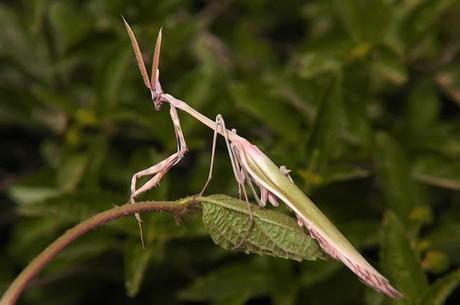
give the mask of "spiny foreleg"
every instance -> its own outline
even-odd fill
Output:
[[[133,204],[137,196],[157,186],[160,181],[169,170],[169,169],[180,161],[188,150],[185,141],[176,108],[171,105],[170,111],[170,115],[173,122],[177,143],[177,152],[160,162],[144,170],[138,172],[133,175],[131,181],[131,188],[130,203]],[[137,180],[140,178],[147,176],[154,176],[143,185],[140,188],[136,189]],[[142,221],[139,213],[136,213],[135,216],[139,224],[142,244],[144,245],[142,234],[142,227],[141,225]]]

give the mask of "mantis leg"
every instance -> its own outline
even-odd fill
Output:
[[[180,161],[188,150],[186,144],[182,131],[176,108],[171,105],[170,114],[174,127],[177,143],[177,152],[160,162],[144,170],[138,172],[133,175],[131,181],[131,190],[130,203],[135,203],[135,198],[139,195],[155,187],[169,170],[169,169]],[[140,188],[136,189],[136,185],[137,179],[146,176],[154,176],[143,185]],[[142,245],[143,243],[141,222],[142,222],[139,212],[134,215],[138,222],[141,233]]]
[[[212,147],[210,165],[210,167],[207,180],[199,194],[199,196],[202,196],[212,178],[213,172],[213,167],[214,163],[215,153],[217,138],[218,130],[217,130],[219,127],[219,121],[220,115],[217,115],[216,118],[215,123],[216,121],[216,128],[214,129]],[[233,162],[232,165],[233,167]]]
[[[271,193],[265,188],[262,186],[258,184],[260,191],[261,196],[260,200],[261,202],[260,204],[263,208],[266,204],[267,200],[275,207],[279,207],[279,203],[277,197]],[[292,182],[294,182],[292,178],[289,174],[292,171],[288,169],[283,165],[278,169]]]
[[[294,182],[292,178],[289,173],[292,171],[288,169],[287,168],[287,167],[283,165],[280,166],[280,171],[286,176],[287,176],[290,181],[293,182]]]
[[[247,180],[251,187],[254,193],[254,188],[247,173],[241,166],[239,160],[239,155],[236,146],[232,145],[230,142],[225,124],[223,117],[220,114],[216,116],[216,127],[214,130],[213,145],[211,157],[211,162],[210,171],[208,176],[208,180],[205,185],[202,191],[203,192],[212,177],[213,163],[214,158],[215,154],[215,150],[218,128],[220,127],[226,143],[234,175],[236,180],[238,184],[240,194],[242,192],[248,207],[250,223],[249,227],[239,244],[234,247],[234,250],[241,248],[241,247],[249,235],[254,224],[252,211],[244,184],[244,181]],[[234,129],[232,132],[236,132]],[[256,196],[257,200],[259,198]]]
[[[216,145],[218,131],[219,127],[220,127],[226,143],[231,163],[233,172],[239,188],[239,194],[243,188],[243,193],[245,197],[246,201],[248,201],[247,195],[244,186],[244,178],[242,175],[239,164],[229,142],[227,131],[224,120],[220,114],[218,114],[215,120],[216,124],[216,128],[214,130],[212,149],[211,155],[210,168],[207,180],[201,191],[198,195],[202,196],[210,181],[212,179]]]
[[[235,146],[232,146],[233,154],[235,156],[235,160],[236,166],[240,169],[239,173],[242,181],[247,181],[250,186],[255,198],[259,204],[261,204],[259,199],[256,193],[250,177],[246,170],[240,165],[239,155],[237,150]],[[241,248],[244,242],[245,242],[249,235],[251,231],[254,224],[254,222],[251,205],[249,203],[244,183],[241,186],[247,205],[250,223],[246,232],[240,242],[232,249],[236,251]]]
[[[188,150],[186,144],[185,139],[183,135],[182,130],[178,116],[175,107],[171,106],[170,114],[172,119],[176,136],[177,142],[177,152],[173,154],[164,160],[156,164],[149,168],[136,173],[132,176],[131,187],[131,203],[135,203],[135,198],[140,194],[145,192],[151,189],[157,185],[161,179],[169,170],[169,169],[180,161]],[[141,188],[136,189],[136,185],[137,179],[145,176],[153,176],[150,180],[145,183]]]

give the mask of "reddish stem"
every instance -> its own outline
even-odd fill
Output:
[[[159,202],[155,201],[141,202],[134,204],[128,204],[99,213],[80,223],[68,230],[46,248],[39,255],[35,257],[29,265],[18,275],[5,292],[0,300],[0,305],[11,305],[15,304],[17,300],[33,278],[61,251],[75,240],[95,228],[116,219],[137,213],[152,211],[166,211],[179,213],[184,212],[193,205],[198,203],[200,198],[189,197],[182,200],[171,202]]]

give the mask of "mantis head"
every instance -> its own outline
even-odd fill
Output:
[[[159,111],[162,105],[165,101],[162,97],[163,93],[164,93],[159,82],[160,81],[157,81],[157,85],[155,89],[155,90],[150,89],[151,93],[151,98],[154,105],[155,110],[158,111]]]
[[[151,98],[154,105],[155,110],[159,111],[162,105],[166,101],[163,97],[163,91],[160,84],[159,79],[159,68],[158,70],[162,36],[162,29],[160,29],[157,38],[154,51],[152,63],[151,77],[149,78],[141,52],[134,33],[129,25],[126,20],[122,17],[128,33],[133,48],[140,72],[143,78],[145,86],[150,90],[151,94]]]

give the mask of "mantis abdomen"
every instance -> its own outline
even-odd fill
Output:
[[[317,240],[323,250],[334,258],[341,261],[365,283],[379,291],[391,297],[400,297],[401,293],[391,286],[388,280],[369,264],[366,260],[353,246],[348,240],[306,195],[284,174],[279,169],[262,151],[250,143],[246,140],[237,140],[232,143],[237,149],[241,164],[247,171],[253,180],[263,187],[267,189],[286,204],[289,208],[293,210],[308,230],[310,235]]]

